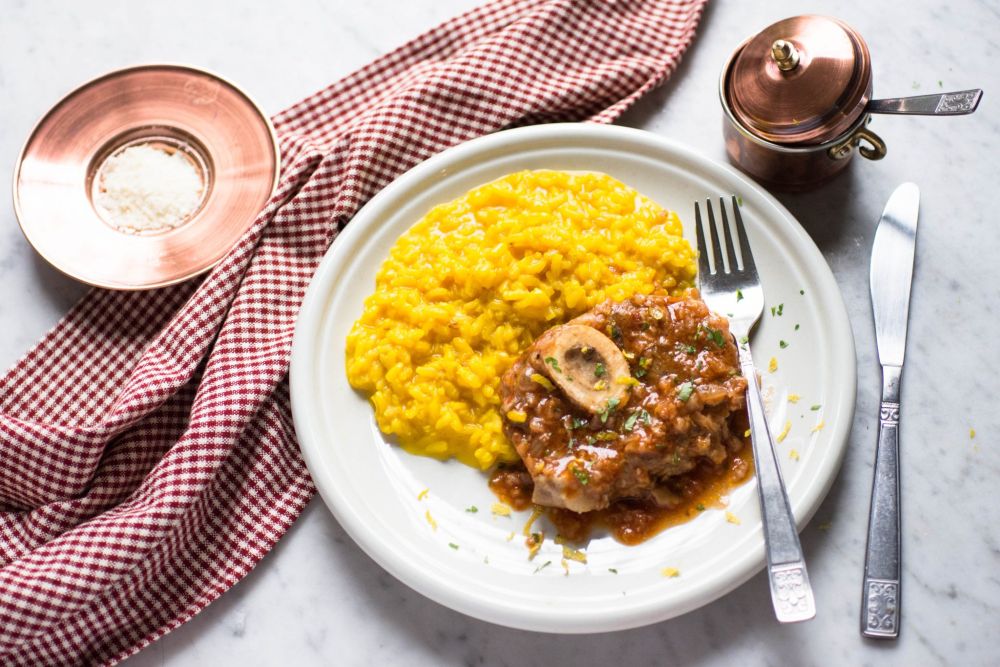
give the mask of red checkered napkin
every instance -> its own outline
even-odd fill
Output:
[[[277,193],[222,263],[203,280],[141,294],[93,290],[0,381],[0,664],[112,664],[132,654],[191,617],[248,573],[289,527],[315,491],[296,445],[289,408],[287,375],[294,320],[308,282],[334,237],[364,202],[394,178],[427,157],[459,142],[513,125],[572,120],[610,122],[644,93],[665,80],[692,38],[704,0],[642,1],[500,0],[449,21],[275,117],[285,166]]]

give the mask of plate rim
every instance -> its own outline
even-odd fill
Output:
[[[260,118],[266,128],[274,158],[274,168],[271,180],[271,187],[267,200],[272,199],[279,185],[282,166],[280,143],[273,123],[256,100],[243,88],[230,79],[212,70],[179,62],[143,62],[109,70],[90,78],[68,90],[40,116],[30,129],[18,153],[12,175],[11,187],[13,207],[17,223],[22,235],[31,248],[50,266],[64,276],[93,287],[122,291],[143,291],[176,285],[208,272],[220,263],[228,253],[224,254],[214,261],[202,267],[193,269],[185,274],[171,279],[147,283],[126,283],[96,280],[76,274],[66,269],[43,252],[35,243],[24,220],[19,195],[19,183],[23,163],[29,149],[42,127],[57,110],[82,91],[104,80],[128,74],[136,71],[164,69],[185,71],[208,76],[228,87],[244,98]],[[251,218],[247,225],[248,229],[255,218]]]
[[[317,416],[296,408],[310,392],[310,354],[322,329],[323,300],[346,262],[351,245],[364,240],[365,228],[348,224],[325,254],[310,283],[296,319],[289,378],[293,420],[304,460],[323,501],[354,542],[373,560],[408,587],[445,606],[478,619],[518,629],[566,633],[583,633],[613,631],[643,626],[687,613],[722,597],[764,568],[763,539],[754,538],[754,547],[741,556],[723,585],[706,578],[704,586],[696,586],[682,603],[668,609],[641,608],[611,620],[592,614],[572,619],[569,623],[559,623],[543,610],[533,611],[492,601],[488,604],[463,594],[429,573],[411,565],[391,542],[366,533],[366,527],[342,505],[349,504],[336,486],[324,478]],[[506,149],[505,156],[534,149],[537,143],[561,138],[567,148],[579,147],[572,142],[582,137],[585,149],[594,138],[642,144],[683,157],[704,166],[707,173],[720,172],[739,182],[744,194],[750,190],[790,224],[782,225],[808,263],[818,262],[822,292],[838,307],[829,320],[837,329],[828,335],[844,340],[844,353],[851,358],[838,394],[845,411],[832,430],[831,441],[838,451],[813,476],[822,480],[810,484],[804,491],[796,520],[798,531],[802,530],[820,506],[838,476],[846,452],[856,406],[857,378],[855,341],[843,297],[827,261],[801,224],[773,195],[732,168],[682,143],[642,129],[584,123],[556,123],[505,130],[464,142],[419,163],[380,191],[354,215],[374,216],[395,193],[443,172],[449,175],[462,171],[461,166],[450,172],[449,166],[477,155]]]

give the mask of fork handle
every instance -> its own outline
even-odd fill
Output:
[[[872,638],[893,639],[898,638],[900,621],[901,568],[901,535],[898,431],[899,427],[901,367],[883,366],[883,389],[875,466],[872,491],[864,574],[861,625],[862,635]]]
[[[738,344],[742,372],[747,381],[747,401],[752,445],[757,477],[771,595],[776,618],[780,623],[791,623],[812,619],[815,615],[815,603],[801,546],[774,450],[755,368],[747,343]]]

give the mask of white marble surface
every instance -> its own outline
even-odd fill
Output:
[[[873,52],[877,95],[910,94],[982,86],[988,91],[977,115],[956,119],[878,118],[872,126],[890,145],[885,161],[853,164],[852,172],[815,193],[780,197],[813,236],[833,269],[848,305],[858,349],[858,408],[846,462],[831,493],[802,537],[820,609],[814,622],[790,627],[776,626],[768,609],[766,579],[760,574],[725,598],[669,623],[615,634],[569,637],[514,631],[470,619],[430,602],[393,579],[364,555],[317,500],[253,573],[190,622],[131,659],[130,665],[300,664],[465,665],[832,664],[983,665],[1000,663],[994,635],[1000,623],[1000,512],[997,508],[1000,415],[995,407],[996,379],[1000,373],[994,327],[1000,315],[1000,243],[996,220],[1000,143],[997,109],[1000,8],[996,1],[941,4],[931,1],[749,3],[726,0],[710,5],[695,43],[671,81],[621,121],[690,143],[710,156],[723,157],[715,83],[721,63],[739,40],[768,23],[791,14],[813,12],[840,16],[864,33]],[[269,113],[277,111],[474,3],[466,0],[377,1],[287,0],[280,2],[182,0],[160,3],[101,0],[84,3],[3,0],[0,29],[0,165],[8,180],[21,143],[37,118],[67,90],[104,70],[147,61],[184,61],[222,72],[251,91]],[[906,179],[920,183],[923,195],[907,366],[903,387],[904,617],[901,640],[894,643],[868,643],[858,635],[859,589],[874,445],[878,378],[868,294],[868,259],[876,218],[893,187]],[[20,236],[10,204],[0,209],[0,363],[14,361],[84,290],[40,261]]]

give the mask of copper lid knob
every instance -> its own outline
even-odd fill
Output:
[[[789,71],[795,68],[799,62],[799,53],[792,43],[783,39],[779,39],[774,42],[771,47],[771,55],[780,70],[785,71]]]
[[[857,122],[871,97],[872,81],[870,57],[867,46],[859,34],[840,20],[823,16],[807,15],[788,18],[767,27],[738,48],[725,75],[723,93],[735,119],[748,131],[765,140],[786,145],[818,145],[837,138]]]

